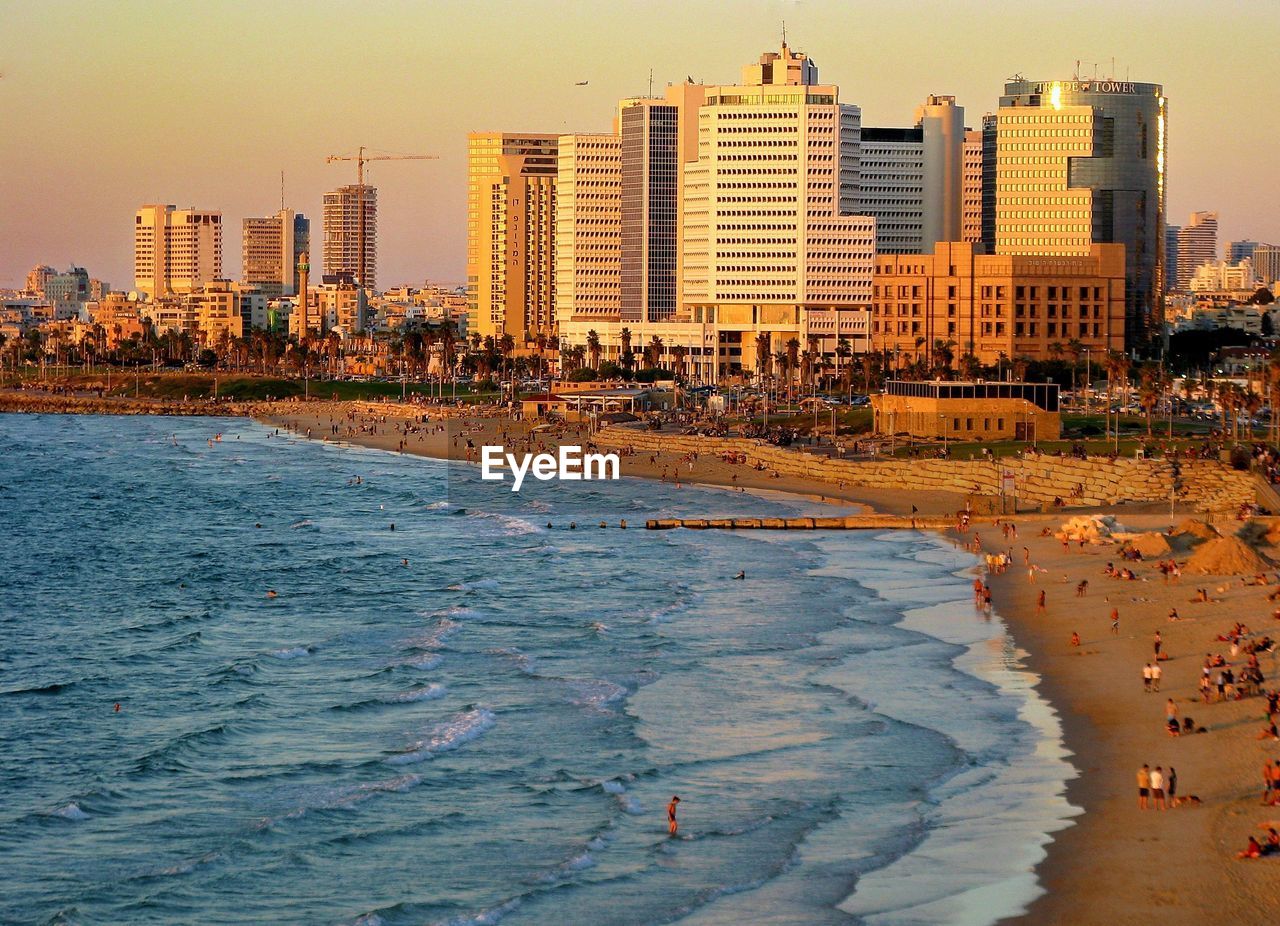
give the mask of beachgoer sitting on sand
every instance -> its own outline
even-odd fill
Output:
[[[1274,721],[1271,721],[1265,729],[1260,730],[1256,737],[1257,740],[1272,739],[1280,739],[1280,734]]]
[[[1237,853],[1237,859],[1254,859],[1259,858],[1263,855],[1262,847],[1254,836],[1249,836],[1248,840],[1248,844],[1245,849]]]
[[[1078,632],[1072,632],[1070,644],[1073,647],[1079,647],[1081,644],[1081,640]]]
[[[1103,569],[1103,574],[1107,576],[1114,576],[1117,574],[1112,562],[1108,562],[1104,570]]]
[[[1167,620],[1171,621],[1177,621],[1181,620],[1176,608],[1171,608],[1168,614]]]
[[[1176,717],[1169,717],[1166,726],[1168,735],[1176,737],[1180,735],[1181,729],[1180,725]]]

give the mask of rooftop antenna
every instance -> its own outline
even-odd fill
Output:
[[[782,43],[783,47],[786,47],[786,31],[785,20],[782,20]]]
[[[280,175],[280,209],[282,213],[285,208],[285,178],[284,171],[282,169]]]
[[[651,98],[653,97],[653,70],[651,67],[649,70],[648,96]]]
[[[1075,64],[1075,68],[1073,72],[1073,81],[1079,81],[1080,63],[1080,59],[1076,59]]]

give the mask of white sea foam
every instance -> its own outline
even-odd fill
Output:
[[[271,655],[278,659],[285,660],[297,659],[309,655],[313,652],[312,648],[307,646],[298,646],[296,647],[288,648],[275,651]]]
[[[387,763],[396,765],[416,763],[453,750],[481,736],[494,726],[496,719],[492,712],[483,708],[476,708],[437,725],[422,739],[417,741],[406,751],[387,759]]]
[[[450,503],[446,501],[437,501],[424,505],[425,509],[430,510],[444,510],[452,507]]]
[[[73,821],[81,821],[89,819],[89,815],[82,810],[74,801],[54,811],[51,815]]]
[[[607,780],[600,783],[602,790],[615,795],[620,795],[626,792],[626,788],[622,783],[615,780]]]
[[[430,926],[496,926],[505,915],[515,910],[521,903],[520,898],[513,898],[503,903],[474,914],[469,914],[438,921]]]
[[[293,529],[297,529],[314,526],[314,522],[309,519],[304,519],[289,525]]]
[[[572,680],[567,683],[573,692],[570,700],[575,704],[600,710],[606,710],[609,705],[626,697],[629,691],[623,686],[601,679],[586,679],[584,680]]]
[[[439,683],[432,683],[427,686],[413,689],[395,694],[385,699],[390,703],[406,703],[437,699],[446,695],[446,689],[444,685]]]
[[[421,658],[412,658],[403,663],[403,664],[415,669],[423,671],[428,671],[437,667],[442,663],[444,657],[438,654],[423,655]]]
[[[469,516],[474,518],[494,521],[502,528],[503,536],[518,536],[542,533],[545,529],[523,519],[493,512],[473,512]]]

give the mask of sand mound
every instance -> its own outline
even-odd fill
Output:
[[[1144,559],[1156,559],[1168,556],[1173,552],[1171,547],[1165,536],[1158,532],[1150,532],[1137,535],[1131,538],[1128,545],[1139,552]]]
[[[1268,570],[1271,565],[1264,557],[1239,538],[1234,536],[1211,539],[1200,545],[1187,561],[1186,568],[1187,573],[1224,576],[1229,575],[1249,575]]]
[[[1088,543],[1097,544],[1108,542],[1113,531],[1107,519],[1095,516],[1077,516],[1071,518],[1062,524],[1055,535],[1059,540],[1066,540],[1073,543],[1083,540]]]
[[[1203,520],[1188,518],[1179,524],[1172,533],[1174,537],[1187,535],[1204,540],[1216,539],[1220,536],[1216,529]]]

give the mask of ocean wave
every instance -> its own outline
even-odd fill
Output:
[[[299,529],[311,527],[315,527],[314,522],[309,519],[304,519],[290,525],[290,529]]]
[[[51,812],[51,816],[77,822],[90,819],[89,815],[83,811],[77,803],[73,801],[60,808]]]
[[[448,586],[446,590],[455,591],[469,592],[478,590],[493,589],[497,588],[499,584],[497,580],[492,578],[487,578],[473,581],[456,583]]]
[[[566,683],[573,693],[570,698],[571,703],[603,711],[608,709],[609,705],[625,698],[629,693],[627,688],[603,679],[587,679],[585,680],[570,680]]]
[[[549,884],[563,880],[581,871],[594,867],[597,863],[589,849],[585,849],[536,879],[542,883]]]
[[[312,654],[316,651],[314,646],[308,645],[306,646],[299,646],[278,650],[271,653],[273,657],[283,660],[290,660],[304,657]]]
[[[447,692],[446,686],[439,683],[432,683],[427,686],[413,689],[389,696],[383,700],[387,703],[408,703],[420,701],[437,699],[444,696]]]
[[[324,811],[349,808],[382,794],[406,792],[423,782],[422,776],[417,774],[404,774],[391,779],[326,788],[312,789],[303,795],[301,803],[290,811],[274,816],[263,817],[254,826],[254,830],[262,830],[288,820],[298,819],[313,811]]]
[[[471,512],[468,516],[473,518],[494,521],[503,529],[502,534],[509,537],[542,533],[546,530],[529,521],[516,517],[493,512]]]
[[[504,657],[513,662],[517,669],[524,674],[532,676],[537,674],[536,663],[533,657],[515,648],[500,648],[486,651],[490,654]]]
[[[483,735],[496,724],[496,718],[492,712],[484,708],[474,708],[432,728],[426,737],[412,744],[409,749],[387,759],[386,763],[394,765],[416,763],[453,750]]]
[[[400,645],[406,648],[431,650],[439,647],[459,629],[460,625],[445,616],[440,616],[432,626],[420,634],[400,641]]]
[[[427,510],[446,510],[453,506],[447,501],[440,500],[426,504],[423,507]]]
[[[401,664],[408,666],[408,667],[422,671],[428,671],[438,667],[443,661],[444,657],[438,654],[424,654],[419,658],[412,657]]]
[[[466,914],[434,922],[430,926],[496,926],[504,916],[518,908],[521,903],[521,898],[516,897],[474,914]]]

